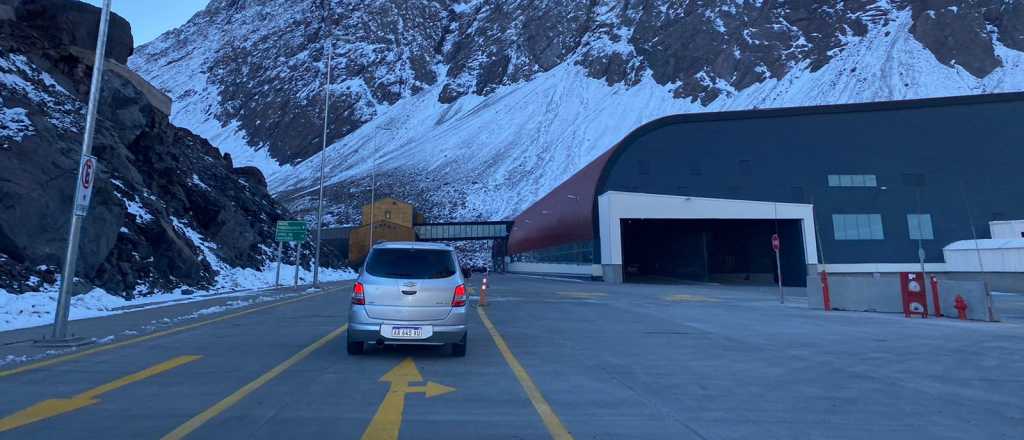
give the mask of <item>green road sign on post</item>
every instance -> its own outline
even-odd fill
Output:
[[[306,240],[308,232],[306,222],[304,221],[280,221],[277,223],[276,236],[276,241],[285,242],[301,242]]]

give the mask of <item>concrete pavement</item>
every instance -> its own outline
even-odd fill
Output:
[[[899,315],[808,310],[796,291],[780,306],[773,289],[699,285],[616,285],[492,274],[485,317],[471,313],[468,356],[460,360],[437,348],[388,348],[351,358],[343,347],[349,284],[341,284],[321,295],[292,297],[271,308],[272,302],[170,324],[158,332],[219,318],[223,319],[12,374],[3,373],[33,363],[0,366],[0,431],[0,438],[241,438],[334,438],[477,439],[708,439],[1017,438],[1024,429],[1024,353],[1019,347],[1024,331],[1024,317],[1012,312],[1005,323],[958,322],[946,319],[906,319]],[[1013,310],[1024,309],[1023,297],[999,296]],[[128,313],[121,323],[97,321],[96,326],[130,325]]]

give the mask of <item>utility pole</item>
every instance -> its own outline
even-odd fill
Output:
[[[323,214],[324,192],[325,166],[325,153],[327,142],[329,109],[331,76],[331,67],[332,47],[330,35],[329,34],[327,43],[326,72],[326,82],[324,92],[324,102],[325,106],[324,115],[324,123],[322,141],[322,148],[320,154],[320,175],[319,188],[318,209],[316,233],[315,255],[313,265],[313,280],[312,289],[320,289],[319,276]]]
[[[927,303],[928,290],[927,289],[929,276],[925,269],[925,260],[926,254],[923,248],[923,230],[921,225],[924,215],[922,211],[921,196],[921,188],[918,186],[916,195],[917,203],[917,231],[918,257],[921,271],[923,278],[921,284],[924,291]]]
[[[374,146],[374,151],[372,152],[371,165],[371,193],[370,216],[369,246],[368,250],[372,248],[374,243],[373,239],[374,225],[375,184],[376,164],[377,155],[379,150],[379,137],[375,135],[373,144]],[[379,127],[375,129],[378,130],[387,132],[391,131],[391,127]]]
[[[75,276],[75,269],[81,232],[81,227],[85,212],[81,212],[73,206],[68,241],[52,335],[52,340],[66,340],[71,297]],[[80,164],[85,162],[91,153],[96,124],[98,101],[100,93],[103,72],[111,6],[111,0],[104,0],[101,13],[87,112],[85,129],[83,140]],[[77,203],[79,194],[82,189],[78,182],[82,182],[83,178],[94,179],[95,171],[80,167],[76,182],[76,194],[75,203]],[[84,176],[83,171],[92,172],[94,176]]]

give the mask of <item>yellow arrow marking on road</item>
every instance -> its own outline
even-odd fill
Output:
[[[201,358],[201,356],[194,356],[190,355],[177,357],[146,369],[92,389],[66,399],[51,399],[43,401],[0,420],[0,432],[6,431],[49,418],[70,412],[95,404],[99,402],[97,398],[101,395],[137,381],[153,376]]]
[[[380,382],[390,382],[388,393],[362,437],[363,440],[396,440],[398,437],[403,415],[406,393],[424,393],[428,399],[455,391],[454,388],[432,382],[419,386],[411,386],[410,382],[422,382],[423,378],[412,359],[407,357],[397,366],[381,377]]]

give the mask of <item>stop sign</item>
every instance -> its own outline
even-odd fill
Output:
[[[771,240],[772,248],[774,252],[779,252],[780,248],[780,238],[778,234],[773,234],[771,238]]]

